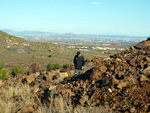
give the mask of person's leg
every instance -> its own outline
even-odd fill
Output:
[[[73,76],[77,77],[79,73],[78,69],[75,69],[75,72]]]
[[[80,70],[82,69],[78,70],[78,74],[81,75],[82,74],[82,70]]]

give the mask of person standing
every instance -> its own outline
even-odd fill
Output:
[[[84,56],[81,55],[80,51],[78,51],[74,58],[74,62],[73,60],[75,68],[75,70],[74,76],[76,76],[76,77],[81,74],[82,74],[82,71],[84,68],[85,63]]]

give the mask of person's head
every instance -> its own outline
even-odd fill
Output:
[[[81,55],[80,51],[78,51],[77,54],[78,57],[82,56]]]

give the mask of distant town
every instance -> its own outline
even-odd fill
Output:
[[[61,34],[48,32],[34,31],[21,31],[23,32],[8,30],[2,30],[12,35],[14,35],[31,41],[40,42],[48,42],[65,46],[65,47],[70,48],[86,51],[91,51],[98,52],[102,54],[114,54],[124,50],[128,48],[132,45],[135,45],[141,41],[146,39],[147,37],[128,36],[108,35],[96,35],[78,34],[69,33]]]

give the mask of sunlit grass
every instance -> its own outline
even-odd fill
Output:
[[[3,83],[2,80],[0,80],[0,87]]]
[[[23,84],[19,87],[16,87],[10,86],[9,89],[4,89],[3,87],[0,91],[0,92],[2,95],[0,97],[0,113],[11,113],[11,112],[13,113],[13,111],[15,112],[19,109],[20,109],[25,106],[31,104],[35,103],[34,102],[34,99],[31,93],[30,92],[32,88],[29,88],[31,87],[27,84]],[[21,101],[16,101],[14,104],[13,97],[15,96],[19,96],[21,97]],[[0,86],[2,83],[2,81],[0,81]],[[16,105],[17,103],[17,107]]]

